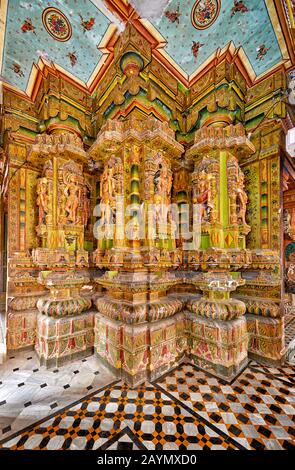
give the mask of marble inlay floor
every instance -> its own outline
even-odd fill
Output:
[[[284,368],[286,373],[282,374],[283,368],[279,371],[259,366],[254,363],[250,363],[249,367],[235,380],[230,384],[212,377],[190,365],[184,365],[173,373],[166,375],[158,385],[172,397],[185,402],[187,406],[207,421],[213,424],[226,435],[231,437],[246,449],[269,450],[295,449],[295,390],[293,378],[294,370],[292,366]]]
[[[17,450],[30,449],[72,449],[107,449],[130,450],[143,449],[200,450],[216,449],[220,450],[259,449],[267,450],[280,449],[295,449],[295,406],[294,379],[295,367],[288,365],[279,369],[270,368],[251,362],[249,366],[230,384],[209,375],[190,364],[183,364],[154,383],[147,383],[133,390],[120,381],[115,381],[59,411],[54,409],[51,415],[0,441],[0,445],[4,448]]]
[[[89,357],[58,368],[47,369],[39,364],[35,351],[26,351],[12,353],[0,367],[0,439],[10,435],[39,420],[50,415],[53,411],[57,411],[91,393],[112,382],[115,378],[108,370],[104,368],[94,356]]]

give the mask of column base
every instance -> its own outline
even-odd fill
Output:
[[[250,358],[268,365],[280,365],[284,360],[284,322],[283,318],[270,318],[246,313],[247,329],[249,336],[249,344],[248,349]]]
[[[117,368],[113,366],[100,354],[95,350],[94,352],[95,356],[101,363],[105,367],[118,379],[122,379],[126,383],[132,388],[134,388],[147,381],[153,382],[172,370],[183,362],[187,362],[187,356],[184,354],[171,364],[165,364],[154,371],[143,370],[134,375],[130,374],[125,370],[121,368]]]
[[[247,345],[248,347],[248,337],[246,325],[246,319],[243,317],[233,320],[224,321],[208,319],[194,316],[188,312],[189,356],[195,365],[227,381],[232,381],[244,368],[248,362]]]
[[[37,323],[36,318],[38,314],[37,310],[30,310],[26,311],[22,311],[18,312],[13,311],[8,313],[7,324],[7,349],[11,351],[15,350],[19,350],[31,348],[34,348],[36,337],[36,325]]]
[[[268,367],[276,367],[274,368],[280,367],[282,366],[285,360],[285,359],[283,356],[282,358],[277,360],[264,357],[260,355],[250,352],[248,353],[249,359],[250,360],[252,360],[262,365],[264,365]]]
[[[226,367],[220,364],[215,364],[209,361],[190,354],[189,359],[194,365],[203,370],[203,371],[223,380],[226,382],[230,383],[238,377],[243,371],[247,366],[249,362],[249,358],[248,357],[243,360],[234,366]]]
[[[48,368],[60,366],[78,359],[86,357],[93,354],[93,346],[94,342],[93,329],[93,312],[86,313],[62,318],[56,318],[48,317],[39,313],[37,319],[37,332],[35,349],[40,361],[40,365],[44,365]]]
[[[185,315],[180,313],[169,319],[165,319],[150,323],[147,322],[136,325],[128,325],[106,317],[100,313],[96,313],[94,322],[95,342],[94,340],[96,354],[116,377],[121,378],[130,386],[134,387],[147,380],[152,381],[156,379],[173,368],[183,360],[187,347],[187,343],[185,327],[186,323]]]

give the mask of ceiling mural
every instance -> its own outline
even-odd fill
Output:
[[[97,47],[110,24],[110,20],[89,0],[68,0],[49,2],[43,0],[31,1],[8,0],[4,54],[1,75],[11,84],[25,90],[27,86],[33,63],[37,63],[39,58],[42,57],[59,65],[82,81],[87,82],[102,56],[102,52]]]
[[[118,32],[122,31],[128,21],[133,22],[132,7],[138,12],[140,18],[148,20],[147,29],[151,26],[150,35],[156,29],[162,38],[162,49],[173,67],[179,67],[184,80],[188,80],[218,49],[222,49],[232,41],[236,48],[242,47],[254,72],[253,76],[259,76],[280,63],[283,59],[280,46],[272,24],[267,6],[272,0],[129,0],[88,0],[65,0],[50,2],[43,0],[28,1],[24,0],[5,0],[7,4],[7,12],[1,75],[5,81],[24,91],[26,91],[33,64],[37,64],[40,57],[58,65],[86,84],[104,54],[98,47],[110,25],[117,27]],[[123,11],[122,5],[130,7],[126,14],[120,17],[118,11]]]
[[[242,46],[256,74],[260,75],[282,60],[281,52],[266,5],[264,0],[247,0],[243,1],[233,0],[172,0],[168,4],[164,14],[158,20],[154,21],[154,25],[167,42],[165,50],[187,75],[190,75],[219,48],[226,46],[232,40],[236,47]]]
[[[72,34],[72,29],[70,21],[67,18],[61,11],[55,8],[49,7],[44,10],[42,14],[42,21],[45,28],[48,33],[56,40],[63,42],[67,41],[71,38]]]
[[[192,8],[191,17],[192,22],[193,26],[197,29],[205,29],[211,26],[218,16],[219,15],[221,3],[220,0],[213,0],[207,1],[201,0],[197,0]]]

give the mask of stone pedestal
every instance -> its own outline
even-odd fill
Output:
[[[39,311],[37,325],[37,334],[35,347],[41,363],[48,367],[57,366],[75,359],[90,355],[93,351],[93,313],[83,313],[91,307],[92,302],[90,298],[80,296],[80,288],[89,280],[89,276],[74,271],[58,272],[40,272],[39,282],[44,285],[50,290],[50,294],[39,299],[37,303],[37,307]]]
[[[96,355],[103,361],[103,363],[115,373],[118,378],[121,378],[133,387],[147,380],[155,380],[175,366],[183,359],[187,347],[186,326],[186,319],[184,313],[179,313],[170,318],[156,321],[151,323],[147,322],[134,325],[129,325],[117,320],[106,318],[102,313],[95,313],[94,330],[95,337],[94,342]]]
[[[230,298],[230,293],[236,290],[239,285],[244,285],[243,281],[238,273],[232,275],[225,272],[210,272],[203,275],[201,280],[197,278],[195,282],[204,292],[203,297],[187,302],[187,307],[189,311],[188,318],[189,353],[194,363],[199,366],[226,380],[232,380],[243,368],[247,363],[248,337],[246,320],[244,316],[246,309],[245,303],[237,299]]]
[[[20,312],[13,311],[8,313],[7,322],[7,350],[14,350],[28,348],[34,348],[36,336],[36,325],[37,310],[30,310],[26,311],[18,311]]]
[[[189,354],[194,364],[228,381],[233,380],[248,363],[248,357],[247,353],[248,339],[246,320],[244,317],[233,320],[224,322],[224,321],[196,317],[189,313],[187,314],[188,330]]]
[[[89,281],[89,275],[72,270],[57,272],[43,271],[40,273],[39,280],[40,284],[45,285],[50,292],[50,294],[39,299],[37,303],[37,307],[40,313],[44,314],[50,317],[63,317],[71,315],[78,315],[87,310],[91,307],[92,303],[91,299],[88,297],[83,297],[80,295],[80,291],[83,285]]]
[[[8,287],[9,295],[7,299],[7,317],[6,321],[7,331],[7,349],[11,351],[14,350],[33,349],[35,344],[36,332],[37,301],[46,293],[46,289],[38,284],[38,272],[32,261],[30,254],[25,251],[23,252],[15,252],[9,260],[9,264],[10,270],[8,278]]]
[[[284,325],[283,318],[274,318],[264,317],[252,314],[247,314],[246,317],[247,325],[247,329],[249,336],[249,357],[265,364],[277,366],[281,365],[284,359]]]
[[[52,318],[39,313],[37,319],[37,335],[35,348],[40,360],[40,364],[49,367],[57,367],[76,359],[87,357],[93,353],[93,344],[94,340],[93,329],[93,313],[89,312],[83,314],[61,318]]]

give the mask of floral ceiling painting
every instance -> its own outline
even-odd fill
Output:
[[[261,76],[284,59],[275,31],[276,27],[269,13],[269,0],[174,0],[157,2],[150,0],[149,8],[137,0],[130,0],[129,5],[138,10],[139,18],[149,20],[152,30],[156,29],[162,38],[162,47],[166,57],[181,73],[187,81],[218,49],[222,49],[232,41],[236,48],[242,47],[255,76]],[[41,57],[58,65],[86,84],[102,58],[103,53],[98,47],[110,25],[118,26],[121,20],[121,32],[128,22],[133,22],[133,17],[122,19],[112,13],[109,2],[102,0],[68,0],[53,2],[42,0],[31,1],[5,0],[7,4],[7,13],[1,76],[4,80],[24,91],[27,87],[33,64]],[[121,0],[126,7],[128,0]]]
[[[189,76],[219,48],[223,49],[231,40],[236,47],[242,46],[257,76],[262,74],[282,60],[281,50],[264,0],[247,0],[243,1],[225,0],[199,0],[195,1],[179,0],[172,0],[167,6],[165,13],[154,24],[159,32],[167,42],[165,50],[184,72]],[[260,49],[267,52],[263,55],[259,54]],[[196,54],[195,43],[199,46]]]
[[[40,57],[57,64],[84,82],[87,82],[102,56],[102,52],[97,47],[110,25],[110,21],[96,5],[89,0],[67,0],[52,2],[40,0],[30,2],[15,0],[8,0],[3,62],[1,75],[13,85],[25,90],[31,71],[33,63],[37,63]]]

